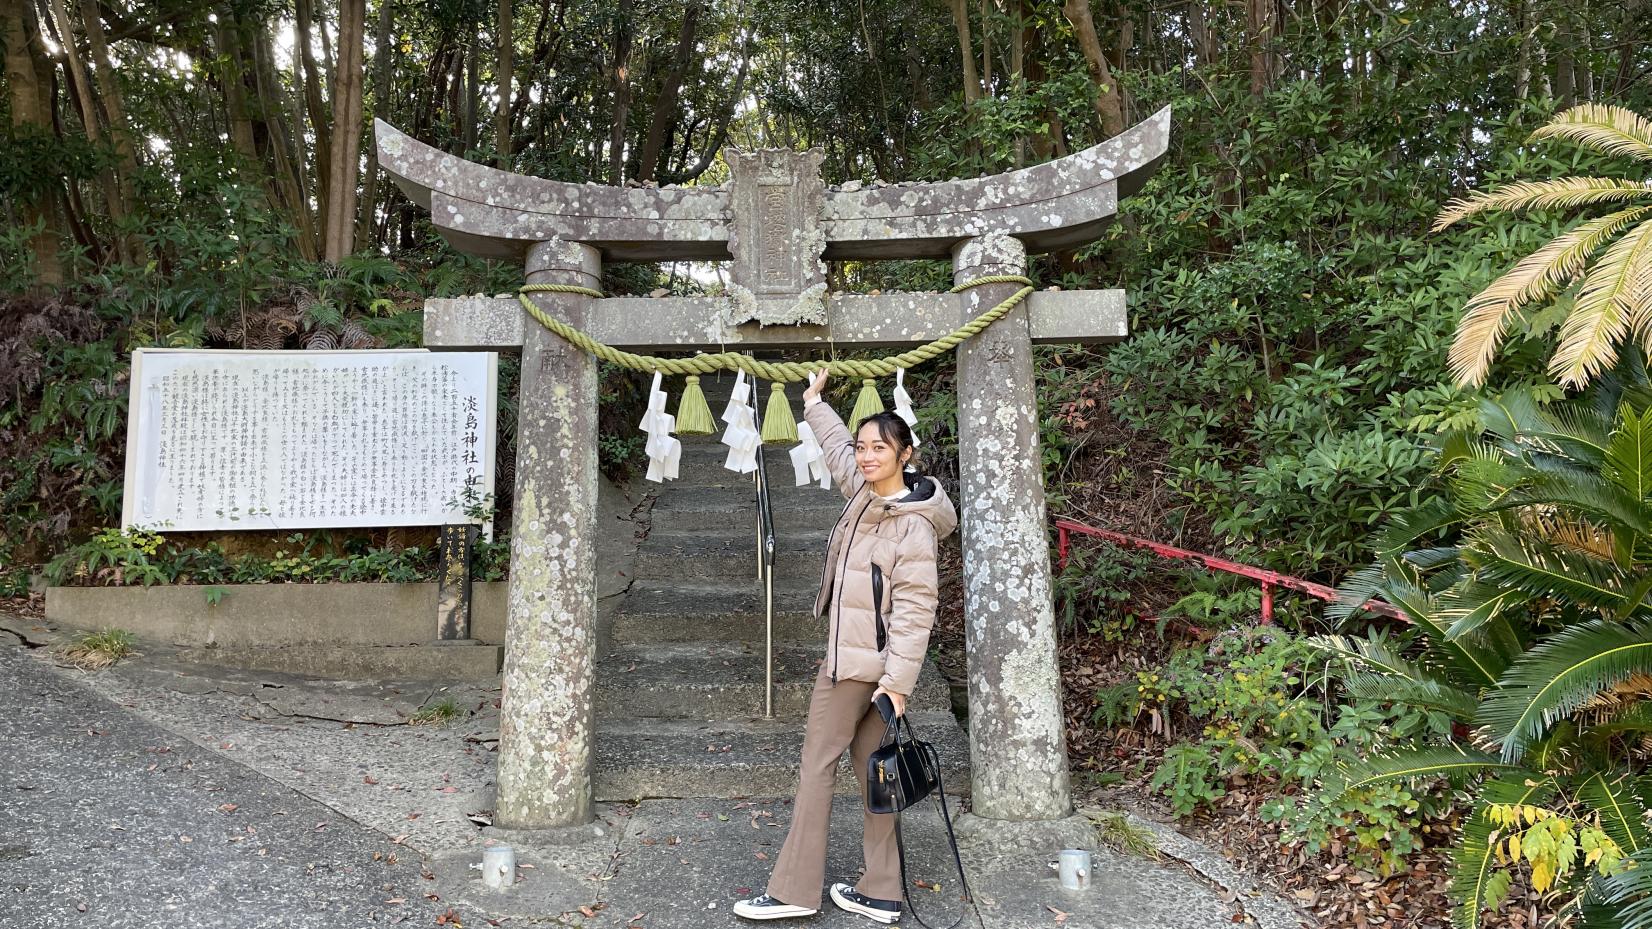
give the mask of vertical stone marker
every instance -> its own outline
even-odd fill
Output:
[[[733,260],[731,298],[638,299],[535,295],[540,306],[613,346],[630,350],[853,349],[873,345],[899,350],[938,338],[1018,290],[1015,284],[983,285],[959,294],[824,295],[825,260],[951,258],[958,284],[983,275],[1025,273],[1027,251],[1069,248],[1094,240],[1114,217],[1119,199],[1140,189],[1169,149],[1170,113],[1167,107],[1111,140],[1054,161],[1001,175],[938,183],[827,187],[818,178],[819,152],[726,152],[733,183],[717,187],[635,189],[550,182],[464,162],[375,121],[381,165],[457,249],[485,257],[525,257],[528,281],[597,285],[601,261]],[[1122,291],[1038,292],[957,350],[971,734],[975,831],[1004,833],[1020,820],[1047,845],[1051,835],[1094,836],[1090,826],[1072,814],[1053,615],[1031,343],[1112,343],[1127,335]],[[516,497],[496,821],[507,827],[577,826],[592,819],[596,441],[595,363],[524,315],[515,299],[427,300],[424,341],[429,348],[520,347],[523,353]]]
[[[956,349],[960,472],[959,502],[963,541],[973,812],[980,817],[1012,820],[1059,819],[1072,813],[1045,519],[1045,500],[1028,313],[1023,303]],[[1002,234],[964,240],[954,251],[954,282],[961,283],[983,276],[1026,274],[1026,249],[1019,241]],[[961,321],[974,317],[1014,293],[1019,284],[990,284],[969,289]]]
[[[522,348],[517,457],[498,760],[496,824],[516,829],[576,826],[593,820],[593,694],[596,653],[595,511],[597,499],[596,366],[595,359],[537,324],[528,331]],[[532,247],[527,258],[527,281],[600,288],[600,252],[586,245],[553,240]],[[586,326],[591,297],[573,294],[534,294],[539,306],[576,328]]]

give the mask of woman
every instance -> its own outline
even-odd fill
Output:
[[[814,613],[829,618],[826,654],[815,679],[802,749],[802,768],[790,829],[764,894],[735,904],[735,914],[756,920],[812,915],[819,911],[833,792],[839,758],[847,746],[865,799],[868,756],[881,744],[887,728],[873,701],[885,694],[901,715],[923,665],[937,601],[937,543],[958,525],[954,506],[937,481],[912,468],[912,435],[906,423],[893,413],[880,413],[862,422],[854,439],[832,407],[818,398],[828,376],[822,371],[804,393],[804,416],[823,448],[829,470],[848,501],[828,540],[825,564]],[[833,883],[829,894],[838,907],[889,924],[901,918],[903,896],[892,814],[864,813],[865,872],[857,884]]]

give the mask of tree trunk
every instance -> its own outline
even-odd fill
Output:
[[[718,115],[714,129],[709,132],[706,145],[697,163],[675,175],[662,175],[661,182],[680,184],[696,179],[708,169],[726,140],[727,132],[737,106],[744,98],[744,89],[751,59],[751,37],[749,33],[743,45],[741,60],[732,90],[723,109]]]
[[[1072,26],[1096,88],[1093,105],[1100,120],[1104,137],[1111,137],[1122,133],[1125,127],[1121,96],[1098,37],[1087,0],[1064,0],[1063,13]]]
[[[993,72],[991,30],[989,18],[990,10],[990,0],[978,0],[978,16],[980,24],[982,52],[981,57],[981,84],[983,97],[992,92],[992,80]]]
[[[1267,91],[1271,83],[1271,44],[1274,38],[1275,29],[1274,0],[1246,0],[1246,25],[1249,66],[1249,89],[1252,96],[1260,97]]]
[[[252,49],[256,59],[254,71],[261,114],[273,163],[272,180],[276,197],[284,207],[297,233],[299,250],[305,259],[313,261],[321,254],[316,238],[314,221],[302,188],[303,165],[284,119],[285,108],[281,104],[281,94],[274,64],[273,49],[267,25],[262,21],[255,21],[256,34],[253,38]]]
[[[644,141],[639,151],[637,180],[651,181],[659,168],[660,155],[668,140],[668,130],[677,114],[677,103],[683,80],[693,58],[698,19],[704,6],[703,0],[693,0],[686,7],[672,64],[664,77]]]
[[[100,98],[108,121],[109,135],[118,157],[114,169],[117,192],[124,214],[130,214],[136,202],[133,187],[133,179],[139,168],[125,109],[123,95],[112,64],[97,0],[81,0],[80,9]],[[141,240],[137,235],[123,236],[122,249],[130,261],[141,263],[147,255]]]
[[[322,87],[326,81],[319,70],[313,53],[311,32],[314,0],[296,0],[296,18],[295,31],[296,57],[301,64],[303,75],[302,87],[305,106],[314,136],[316,195],[319,216],[327,217],[328,185],[332,162],[331,151],[331,125],[322,94]]]
[[[0,0],[0,44],[4,45],[6,78],[11,126],[26,133],[46,135],[51,133],[51,119],[31,44],[35,43],[31,5],[27,0]],[[42,226],[28,239],[32,262],[32,289],[38,292],[61,286],[64,278],[59,249],[62,226],[52,189],[44,189],[33,198],[19,202],[19,220],[29,226]]]
[[[950,7],[961,56],[964,91],[965,110],[972,110],[977,102],[984,95],[974,55],[966,0],[949,0]]]
[[[511,164],[512,140],[512,92],[514,59],[514,28],[512,0],[498,0],[496,39],[497,64],[495,77],[498,89],[498,106],[495,116],[495,130],[496,166],[509,171]]]
[[[1025,56],[1027,36],[1025,0],[1018,3],[1015,21],[1015,26],[1011,37],[1009,69],[1013,96],[1024,97],[1027,92],[1027,84],[1025,72]],[[1018,133],[1014,146],[1013,164],[1016,169],[1026,165],[1027,138],[1025,133]]]
[[[390,118],[392,42],[392,3],[388,0],[380,0],[379,15],[375,40],[374,75],[374,114]],[[377,195],[381,182],[379,175],[376,146],[369,146],[356,239],[358,245],[375,243]]]
[[[329,262],[336,263],[353,252],[356,221],[358,166],[362,115],[365,0],[341,0],[338,27],[337,65],[333,85],[333,157],[329,172],[329,198],[323,256]]]
[[[629,61],[633,37],[631,18],[632,0],[620,0],[618,15],[616,19],[612,66],[610,72],[610,82],[613,104],[610,128],[608,176],[611,184],[621,186],[624,182],[624,147],[631,95],[629,76]]]
[[[50,0],[50,9],[57,32],[57,37],[68,67],[68,73],[87,138],[94,145],[102,141],[105,135],[101,111],[94,96],[90,75],[80,54],[74,28],[74,22],[68,15],[64,0]],[[115,230],[114,240],[116,252],[122,261],[130,263],[136,257],[126,247],[127,236],[120,231],[129,212],[127,201],[123,199],[119,183],[113,169],[105,168],[99,172],[99,185],[103,192],[106,211],[111,225]]]

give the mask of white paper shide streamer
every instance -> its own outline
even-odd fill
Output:
[[[799,421],[797,428],[800,444],[792,449],[790,453],[794,469],[795,486],[803,486],[813,481],[818,482],[821,489],[830,489],[832,484],[831,477],[826,465],[824,452],[808,423]]]
[[[665,412],[667,395],[661,387],[662,374],[656,370],[654,375],[647,409],[638,427],[649,436],[644,448],[650,462],[645,479],[656,482],[678,478],[681,453],[681,441],[670,434],[675,430],[675,417]]]
[[[915,449],[920,444],[916,430],[917,419],[910,396],[904,387],[904,368],[898,368],[896,374],[896,382],[892,394],[895,406],[894,412],[906,423],[912,431],[912,444]]]
[[[755,424],[755,414],[750,402],[752,385],[747,382],[745,372],[739,371],[732,389],[730,399],[720,418],[729,425],[720,441],[730,448],[724,464],[725,468],[742,474],[754,471],[757,467],[756,455],[760,446],[761,438]]]

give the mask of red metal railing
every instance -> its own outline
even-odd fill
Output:
[[[1065,567],[1072,534],[1096,536],[1122,546],[1145,549],[1165,558],[1195,561],[1210,569],[1250,578],[1260,582],[1262,589],[1262,624],[1272,624],[1273,588],[1277,586],[1301,592],[1329,602],[1338,602],[1341,598],[1333,588],[1269,570],[1243,564],[1222,558],[1086,525],[1070,519],[1060,518],[1056,520],[1059,566]],[[1408,615],[1391,605],[1377,600],[1369,600],[1361,608],[1373,613],[1406,622],[1410,621]]]

